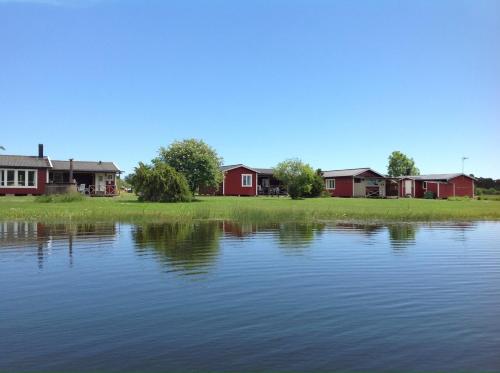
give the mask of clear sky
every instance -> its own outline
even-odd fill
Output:
[[[242,163],[255,167],[269,167],[286,158],[297,157],[323,170],[368,166],[385,173],[389,153],[397,149],[413,157],[422,173],[461,172],[461,156],[468,156],[465,172],[500,178],[500,0],[403,1],[363,0],[327,1],[261,0],[241,1],[23,0],[0,0],[0,144],[7,148],[4,154],[36,154],[39,141],[45,144],[46,153],[54,159],[114,160],[122,170],[130,171],[138,161],[149,161],[159,148],[177,139],[199,137],[214,146],[227,164]]]

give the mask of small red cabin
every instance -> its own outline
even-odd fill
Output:
[[[242,164],[224,166],[220,169],[223,173],[223,180],[220,184],[217,190],[210,188],[200,188],[200,194],[209,195],[238,196],[256,196],[258,192],[257,184],[258,172],[251,168]]]
[[[423,198],[426,191],[432,192],[436,198],[461,197],[466,196],[473,198],[475,193],[474,178],[464,174],[428,174],[430,175],[406,176],[399,178],[398,184],[400,197],[406,197]]]
[[[330,193],[332,197],[384,197],[386,189],[385,184],[385,176],[369,168],[357,168],[355,169],[332,170],[323,172],[323,178],[325,182],[325,189]]]

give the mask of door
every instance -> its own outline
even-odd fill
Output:
[[[103,174],[98,174],[100,173],[96,174],[96,192],[100,194],[104,194],[106,190],[105,175]]]
[[[404,190],[405,196],[414,194],[412,192],[412,180],[406,179],[404,185]]]

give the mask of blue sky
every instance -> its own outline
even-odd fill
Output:
[[[0,142],[10,154],[35,154],[39,141],[45,144],[46,153],[55,159],[114,160],[124,171],[130,171],[138,161],[149,161],[159,148],[177,139],[200,137],[217,149],[227,164],[243,163],[256,167],[269,167],[286,158],[297,157],[325,170],[369,166],[384,173],[390,151],[399,150],[413,157],[422,172],[460,172],[462,155],[468,156],[466,172],[481,176],[500,177],[500,1],[442,1],[330,1],[259,0],[245,1],[17,0],[0,0]]]

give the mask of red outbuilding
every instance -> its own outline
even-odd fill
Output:
[[[363,168],[324,171],[323,176],[325,183],[325,189],[330,193],[332,197],[384,197],[386,189],[385,184],[385,176],[369,168]]]
[[[258,193],[257,183],[258,173],[255,169],[249,167],[242,164],[232,165],[222,166],[221,169],[224,177],[217,190],[206,188],[200,188],[200,194],[209,195],[238,196],[256,196]]]
[[[406,176],[399,178],[398,184],[400,197],[406,197],[423,198],[426,191],[427,192],[432,192],[436,198],[461,197],[466,196],[472,198],[474,197],[475,191],[474,183],[475,179],[473,177],[459,173],[452,174],[435,174],[412,176]]]

